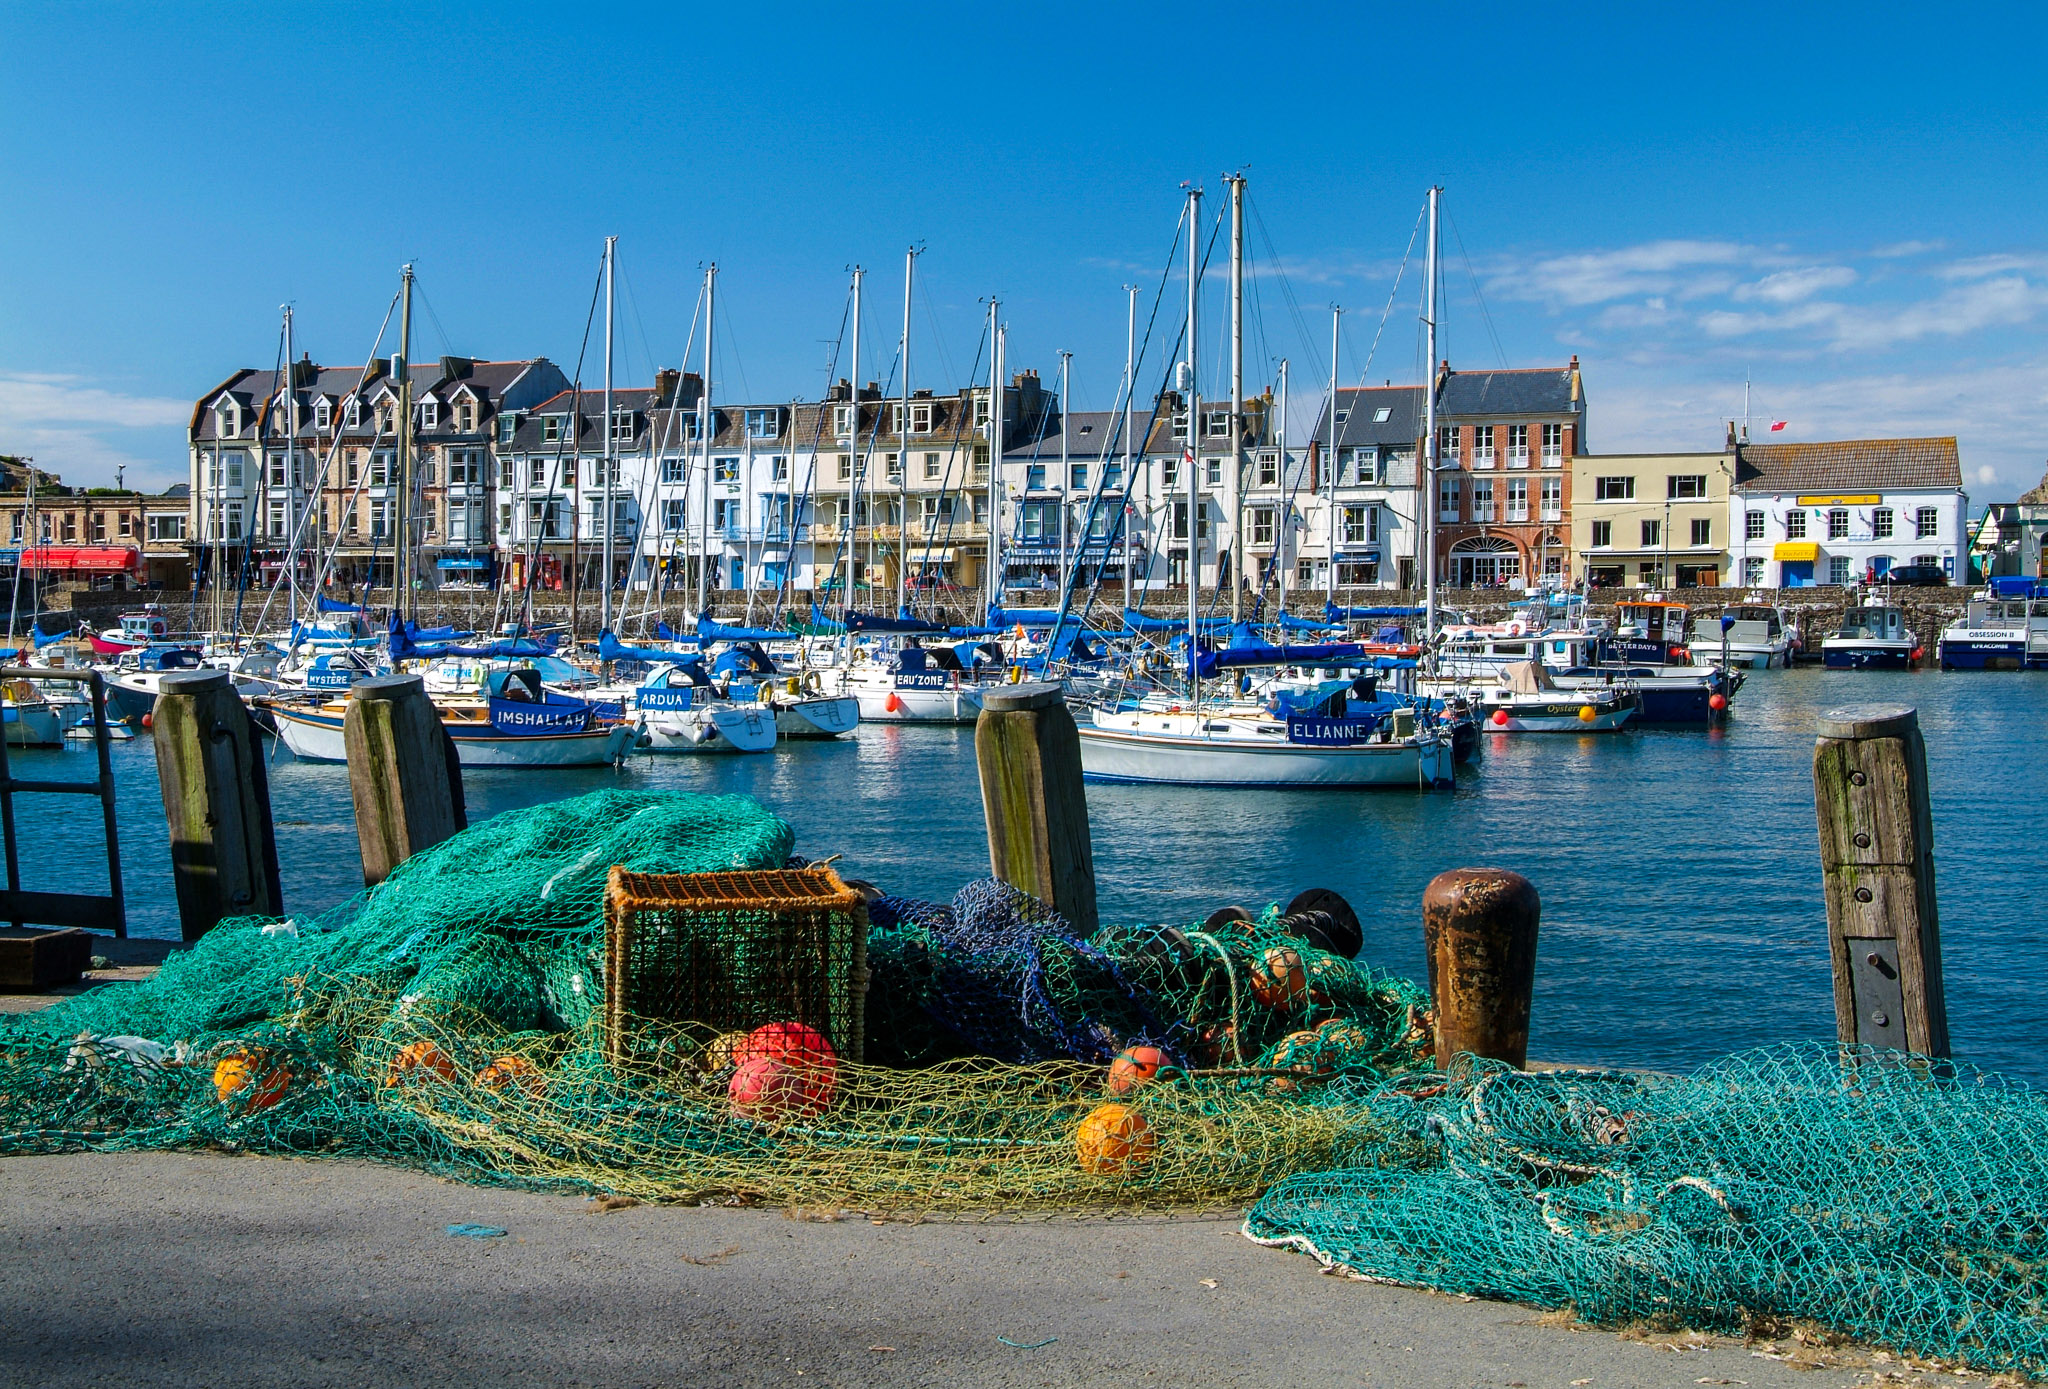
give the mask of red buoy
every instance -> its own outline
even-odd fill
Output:
[[[1710,696],[1709,705],[1713,711],[1720,712],[1726,709],[1728,701],[1724,694],[1717,692]]]
[[[153,727],[153,712],[151,713],[146,713],[142,716],[141,725],[144,729],[149,729]]]
[[[1497,709],[1491,717],[1494,724],[1500,727],[1506,727],[1509,722],[1509,715],[1506,709]]]

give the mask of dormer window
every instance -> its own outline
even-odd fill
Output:
[[[344,423],[346,428],[353,429],[359,429],[361,425],[361,398],[352,396],[347,400],[344,415]]]
[[[430,398],[422,401],[419,408],[420,427],[429,429],[437,427],[439,423],[439,402]]]
[[[630,442],[635,434],[635,414],[631,411],[615,411],[612,418],[611,436],[614,442]]]
[[[553,443],[561,441],[563,416],[551,414],[543,417],[542,424],[542,437],[544,442]]]
[[[325,433],[332,428],[332,402],[322,397],[314,404],[314,427],[316,431]]]
[[[475,432],[477,413],[475,401],[465,399],[457,402],[455,411],[457,431],[465,433]]]
[[[911,409],[912,430],[917,433],[930,433],[933,427],[933,405],[929,403],[913,403]]]
[[[239,408],[231,401],[227,401],[217,406],[216,432],[223,437],[234,437],[240,434]]]
[[[747,410],[745,418],[747,436],[754,439],[773,439],[780,433],[779,410],[775,408],[754,408]]]
[[[1207,427],[1206,431],[1208,436],[1221,438],[1229,436],[1229,415],[1225,412],[1219,412],[1210,413],[1207,419]]]
[[[849,437],[854,431],[854,407],[847,405],[834,406],[834,433],[841,438]]]

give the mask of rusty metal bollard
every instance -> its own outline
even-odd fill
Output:
[[[1436,1063],[1445,1069],[1459,1052],[1504,1061],[1518,1069],[1525,1068],[1540,911],[1539,895],[1528,879],[1507,870],[1475,868],[1446,871],[1429,882],[1423,897],[1425,948],[1435,1015]]]

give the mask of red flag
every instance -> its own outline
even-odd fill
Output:
[[[1783,420],[1779,420],[1773,422],[1770,426],[1770,432],[1780,432],[1787,428],[1788,421]]]

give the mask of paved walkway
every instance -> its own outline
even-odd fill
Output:
[[[317,1385],[899,1385],[1416,1386],[1625,1389],[1629,1386],[1737,1385],[1815,1389],[1870,1382],[1869,1373],[1838,1367],[1805,1374],[1732,1342],[1641,1341],[1571,1328],[1518,1306],[1462,1300],[1322,1276],[1310,1259],[1251,1245],[1230,1220],[873,1224],[862,1218],[799,1220],[780,1211],[643,1206],[595,1215],[583,1199],[468,1187],[379,1166],[190,1153],[0,1159],[0,1383],[58,1386]],[[466,1221],[506,1229],[504,1239],[451,1238],[445,1227]]]

